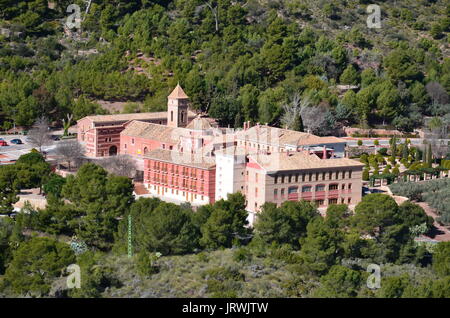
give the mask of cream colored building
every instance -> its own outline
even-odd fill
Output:
[[[325,207],[331,204],[346,204],[352,206],[361,201],[362,191],[362,171],[364,164],[354,160],[345,158],[329,159],[321,159],[317,156],[306,151],[288,152],[265,154],[249,155],[245,171],[245,186],[244,193],[247,199],[247,210],[254,214],[260,211],[261,206],[267,202],[272,202],[278,205],[285,201],[295,201],[304,200],[314,202],[320,207]]]

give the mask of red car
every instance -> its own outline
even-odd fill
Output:
[[[8,143],[4,140],[0,140],[0,146],[8,146]]]

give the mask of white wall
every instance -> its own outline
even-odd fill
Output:
[[[228,154],[224,154],[219,152],[215,154],[216,162],[216,201],[222,199],[226,199],[228,194],[234,193],[240,191],[242,186],[244,186],[244,180],[245,160],[245,156],[234,155]]]

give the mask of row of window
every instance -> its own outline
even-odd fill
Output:
[[[300,192],[304,193],[312,192],[313,187],[308,185],[304,186],[303,185]],[[321,192],[325,191],[326,186],[324,185],[316,185],[315,188],[315,192]],[[339,186],[338,184],[331,184],[327,187],[329,191],[333,191],[338,190]],[[298,187],[289,187],[288,190],[288,194],[291,194],[298,193]],[[285,189],[281,189],[280,192],[281,197],[283,198],[285,193]],[[276,198],[278,195],[278,189],[274,189],[274,197]],[[347,187],[348,191],[352,189],[352,185],[350,182]],[[341,184],[341,189],[345,191],[346,185],[346,184]]]
[[[181,183],[182,188],[190,189],[196,191],[197,189],[197,183],[196,181],[192,181],[185,179],[183,179]],[[155,176],[152,181],[158,183],[169,184],[167,175],[163,175],[155,174]],[[179,182],[178,178],[171,179],[172,183],[171,184],[175,187],[179,187]],[[200,185],[200,192],[204,192],[204,185],[202,182]]]
[[[171,194],[179,195],[179,190],[173,189],[171,189]],[[169,188],[168,190],[168,188],[164,188],[163,187],[162,192],[167,193],[168,193]],[[193,197],[196,201],[197,197],[197,194],[193,194]],[[184,191],[182,191],[182,196],[185,196],[186,194],[186,192]],[[201,200],[204,200],[204,195],[200,195]],[[157,186],[154,186],[155,191],[157,188]]]
[[[344,199],[346,198],[340,198],[340,203],[343,204],[348,203],[346,204],[351,204],[352,202],[351,198],[347,198],[347,200]],[[331,198],[329,199],[328,200],[328,205],[334,204],[338,204],[339,200],[336,198]],[[325,200],[321,199],[313,201],[319,206],[323,206],[325,204]]]
[[[168,163],[163,163],[155,161],[150,167],[156,171],[169,172],[173,174],[181,174],[182,176],[189,177],[204,179],[204,171],[200,169],[200,173],[198,173],[197,169],[193,168],[181,167],[177,166],[173,166],[169,169]]]
[[[349,171],[323,172],[297,174],[293,175],[293,174],[288,175],[276,176],[274,178],[274,184],[283,183],[304,182],[320,181],[331,180],[351,179],[352,177],[352,170],[347,170]]]

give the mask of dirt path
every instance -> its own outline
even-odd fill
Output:
[[[434,230],[428,237],[435,240],[440,241],[450,241],[450,230],[446,227],[439,224],[435,221],[434,224],[435,229]],[[438,216],[432,208],[425,202],[414,202],[423,208],[426,214],[432,217],[436,220]]]
[[[434,220],[434,228],[430,235],[424,237],[439,241],[450,241],[450,230],[446,227],[441,225]],[[413,202],[417,204],[423,208],[426,214],[430,216],[435,220],[439,217],[435,210],[429,206],[426,202]],[[406,197],[398,196],[392,194],[391,190],[386,186],[382,186],[378,188],[393,197],[397,204],[401,204],[404,202],[410,200]]]

